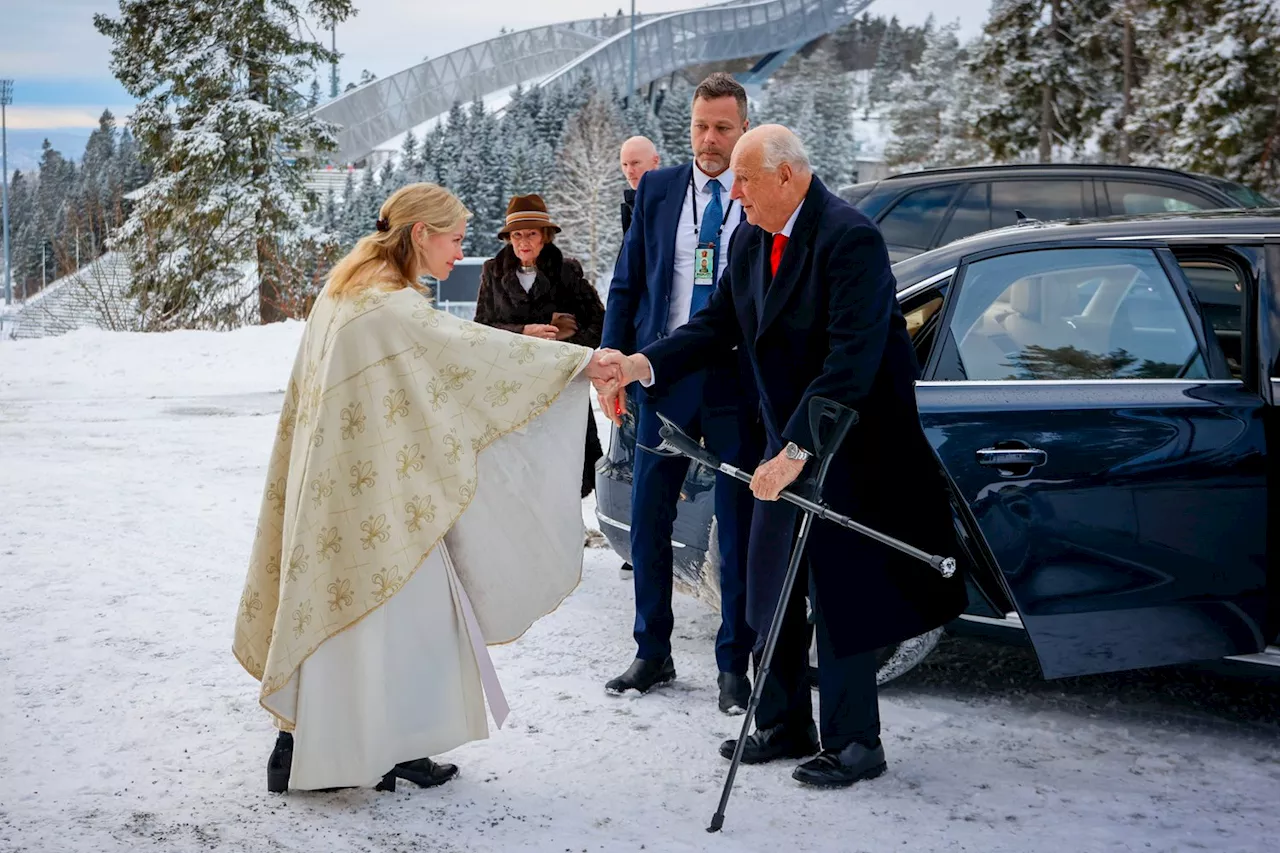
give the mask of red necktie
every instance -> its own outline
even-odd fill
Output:
[[[778,233],[773,235],[771,251],[771,269],[772,275],[776,277],[777,273],[784,250],[788,240],[788,236]]]

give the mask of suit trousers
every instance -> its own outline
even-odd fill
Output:
[[[672,534],[681,488],[691,464],[685,457],[664,457],[637,449],[634,459],[631,524],[631,548],[636,606],[634,632],[639,659],[663,660],[671,654],[673,567]],[[707,372],[697,372],[674,383],[659,396],[640,395],[636,443],[653,448],[660,444],[658,411],[672,420],[695,439],[702,438],[708,448],[724,461],[753,470],[759,461],[759,450],[745,424],[739,399],[704,401]],[[714,495],[720,557],[721,623],[715,646],[719,671],[746,675],[756,638],[746,619],[746,560],[753,496],[745,485],[723,474],[717,474]]]
[[[880,728],[876,675],[878,669],[876,651],[870,651],[837,658],[832,649],[822,604],[811,584],[807,561],[803,559],[788,603],[769,673],[764,681],[756,718],[757,729],[767,729],[779,725],[807,727],[813,718],[811,690],[808,675],[810,634],[805,604],[807,594],[812,604],[818,656],[820,713],[819,730],[822,749],[839,750],[855,741],[872,748],[879,740]],[[762,634],[756,651],[757,661],[762,657],[765,638]]]

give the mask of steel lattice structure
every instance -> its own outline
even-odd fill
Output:
[[[588,74],[603,88],[627,91],[630,69],[630,18],[608,17],[567,22],[508,33],[425,62],[347,92],[313,110],[316,115],[339,126],[336,161],[349,164],[363,159],[382,143],[446,111],[457,101],[465,102],[532,80],[545,87],[568,87]],[[733,0],[725,3],[682,12],[636,17],[636,82],[639,87],[689,66],[754,56],[767,57],[796,48],[847,24],[873,0]]]

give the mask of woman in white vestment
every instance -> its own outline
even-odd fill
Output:
[[[509,711],[485,646],[513,640],[570,594],[581,574],[583,532],[579,494],[585,429],[581,416],[592,368],[590,349],[479,326],[434,309],[417,283],[423,275],[445,280],[458,259],[470,214],[456,197],[434,184],[413,184],[387,199],[372,232],[335,266],[307,321],[277,428],[247,579],[238,610],[234,654],[261,685],[259,700],[280,729],[267,766],[269,791],[369,786],[393,791],[397,778],[430,788],[456,776],[457,767],[430,758],[488,734],[485,699],[499,727]]]

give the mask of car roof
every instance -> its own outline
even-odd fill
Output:
[[[1111,164],[1070,163],[1052,164],[1010,164],[938,168],[899,173],[883,178],[883,182],[932,181],[939,177],[963,177],[968,175],[989,177],[1007,174],[1022,177],[1075,175],[1137,174],[1170,176],[1177,179],[1206,180],[1211,176],[1160,167]]]
[[[1181,213],[1166,213],[1046,222],[1030,220],[1022,224],[978,233],[895,263],[893,269],[901,288],[957,265],[964,257],[989,250],[1044,243],[1097,241],[1112,245],[1114,240],[1169,240],[1176,242],[1187,239],[1232,237],[1256,243],[1267,237],[1280,238],[1280,208],[1259,210],[1200,211]]]

